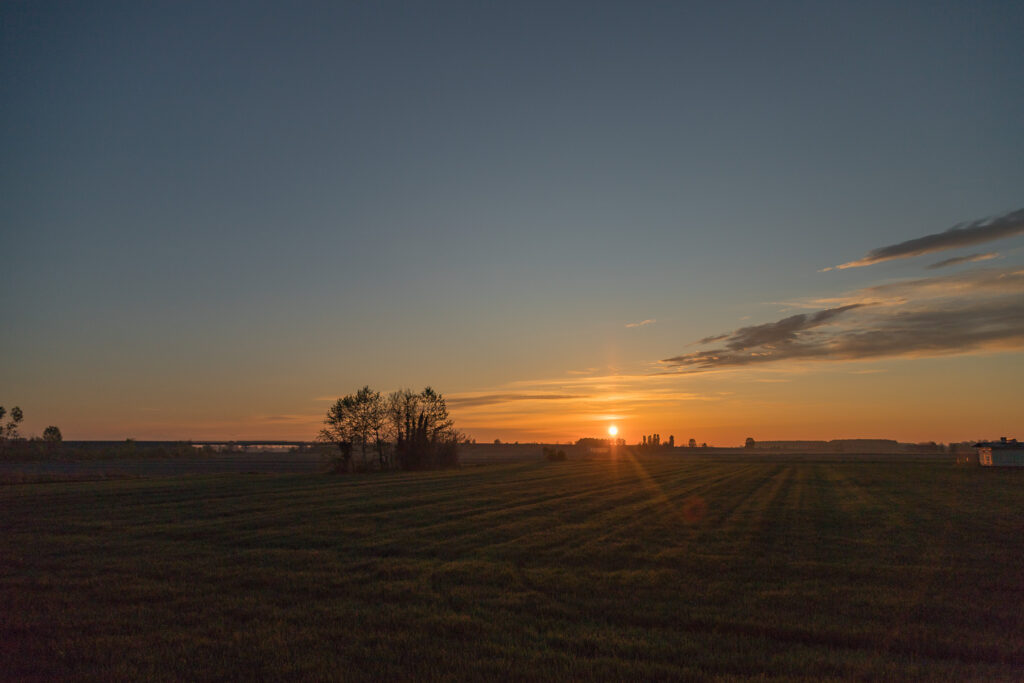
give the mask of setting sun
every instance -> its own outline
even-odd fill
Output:
[[[608,434],[613,437],[617,435],[618,434],[618,430],[617,426],[613,425],[611,425],[608,429]]]

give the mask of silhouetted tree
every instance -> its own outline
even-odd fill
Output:
[[[43,446],[46,451],[52,454],[61,448],[62,436],[60,429],[56,426],[50,425],[44,430],[41,441]]]
[[[20,407],[16,406],[10,411],[10,419],[6,425],[0,425],[0,439],[15,440],[19,438],[19,426],[23,419],[23,413]],[[6,409],[0,405],[0,423],[6,415]]]
[[[695,448],[697,447],[697,443],[695,439],[691,438],[690,438],[688,442],[688,447],[691,448]]]
[[[324,422],[325,426],[317,436],[320,441],[336,444],[339,450],[339,455],[335,463],[335,469],[349,471],[351,464],[353,442],[357,430],[356,425],[356,409],[355,398],[352,394],[339,399],[329,407]]]
[[[3,425],[3,420],[7,413],[6,409],[0,405],[0,451],[6,451],[10,442],[16,441],[20,439],[19,426],[23,419],[23,411],[17,406],[11,409],[9,421]]]
[[[396,391],[388,397],[387,411],[395,441],[395,455],[397,463],[402,469],[413,470],[452,467],[458,465],[458,446],[459,436],[450,417],[443,397],[428,386],[419,395],[407,389]]]
[[[747,437],[745,441],[745,448],[751,449],[755,447],[755,440],[751,437]]]
[[[379,392],[370,392],[368,401],[365,406],[366,418],[370,433],[373,437],[376,451],[378,455],[379,467],[383,470],[388,468],[388,460],[387,453],[389,425],[387,406]],[[369,386],[364,388],[369,392]]]
[[[352,452],[357,445],[362,457],[361,467],[369,468],[368,453],[371,446],[377,452],[380,469],[386,468],[387,434],[388,421],[386,408],[379,392],[373,391],[368,385],[356,392],[339,399],[329,408],[324,422],[326,426],[319,435],[319,440],[338,444],[341,459],[340,466],[346,471],[350,468]]]
[[[367,453],[371,447],[377,452],[379,469],[386,469],[391,466],[414,470],[454,466],[458,464],[458,443],[467,439],[456,431],[442,396],[429,387],[418,393],[407,390],[400,390],[383,399],[380,393],[365,386],[357,392],[338,399],[328,410],[318,440],[336,444],[339,449],[338,469],[346,471],[350,470],[353,450],[358,446],[363,458],[362,467],[369,467]]]
[[[353,403],[352,438],[353,443],[358,444],[360,448],[364,468],[368,467],[367,452],[371,444],[371,439],[374,440],[380,453],[380,459],[383,463],[382,439],[382,432],[385,422],[385,415],[381,399],[380,393],[373,391],[369,386],[365,386],[355,394]]]

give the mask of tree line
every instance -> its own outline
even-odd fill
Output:
[[[62,442],[62,435],[59,428],[52,425],[45,428],[41,439],[35,436],[27,440],[20,435],[20,427],[25,415],[19,406],[14,406],[6,423],[3,421],[8,414],[5,406],[0,406],[0,454],[6,454],[10,451],[24,450],[24,446],[31,444],[35,445],[45,444],[51,451]]]
[[[443,396],[429,387],[418,393],[403,389],[384,396],[367,385],[355,393],[339,398],[328,408],[318,440],[336,445],[338,450],[332,461],[332,470],[346,472],[356,469],[389,469],[418,470],[454,467],[458,465],[458,445],[460,437],[448,412]],[[358,462],[353,459],[357,451],[362,458]]]

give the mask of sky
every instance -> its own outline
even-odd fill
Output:
[[[432,386],[447,398],[458,427],[476,440],[565,441],[604,434],[613,422],[630,443],[649,433],[727,446],[754,439],[885,438],[948,441],[1021,435],[1024,356],[1024,4],[1013,2],[402,3],[12,2],[0,3],[0,405],[24,408],[26,436],[58,424],[67,439],[313,439],[330,400],[368,384],[381,391]]]

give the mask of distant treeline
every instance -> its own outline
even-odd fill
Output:
[[[5,442],[2,449],[3,459],[10,461],[27,461],[53,459],[70,460],[97,460],[194,457],[203,453],[211,454],[217,452],[211,447],[199,448],[188,442],[137,442],[131,439],[120,441],[63,441],[23,440]]]
[[[641,443],[628,445],[628,447],[645,451],[660,450],[684,451],[691,449],[710,451],[732,451],[736,449],[799,453],[803,452],[812,453],[929,453],[956,452],[970,447],[973,442],[965,442],[945,444],[935,442],[909,443],[886,439],[787,440],[758,441],[748,436],[743,447],[723,446],[710,446],[705,442],[698,443],[696,439],[690,438],[685,446],[676,446],[674,436],[669,435],[667,443],[662,441],[659,434],[644,435]],[[591,448],[607,448],[613,445],[627,445],[623,439],[595,438],[588,437],[579,439],[575,442],[576,446]]]
[[[935,442],[919,443],[905,443],[889,439],[835,439],[827,441],[821,440],[756,441],[752,438],[747,438],[745,448],[752,449],[793,452],[852,453],[946,452],[946,446]]]
[[[20,406],[15,406],[11,409],[9,414],[4,406],[0,406],[0,457],[5,459],[22,458],[34,455],[42,456],[52,452],[59,447],[62,441],[62,435],[59,428],[52,425],[45,428],[42,437],[32,436],[26,440],[20,433],[21,424],[24,419],[24,414]]]

